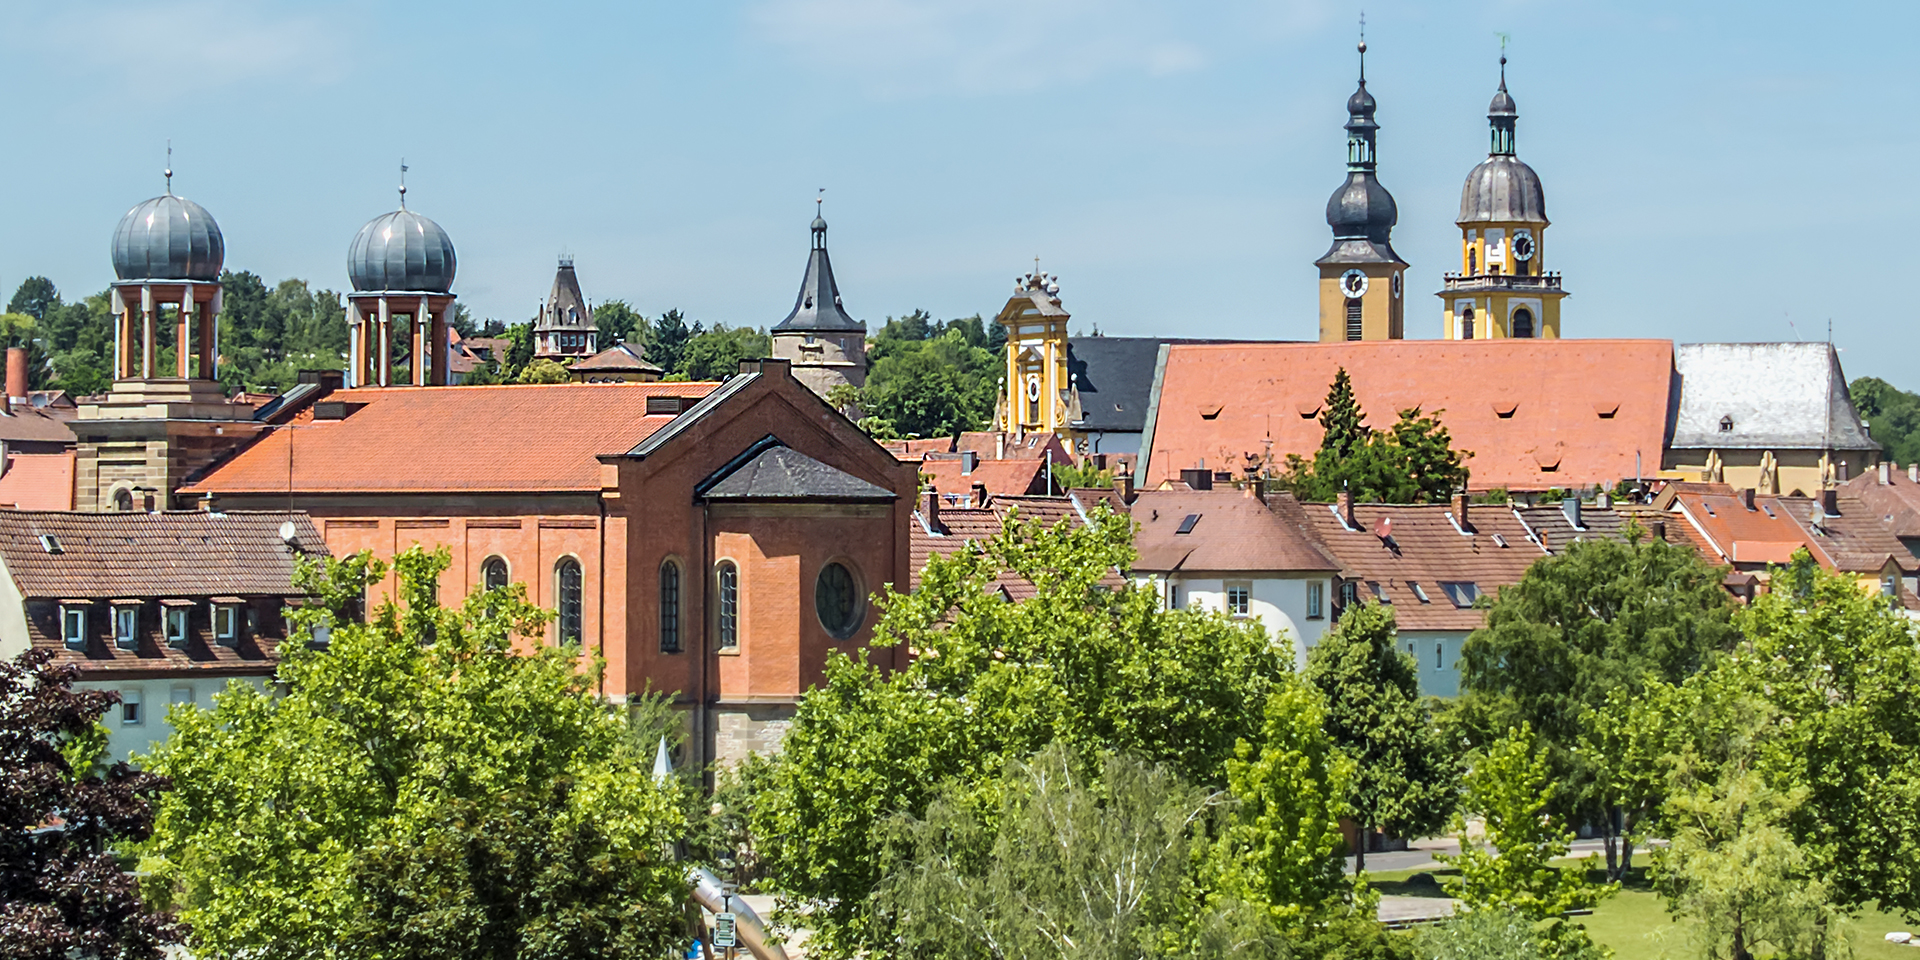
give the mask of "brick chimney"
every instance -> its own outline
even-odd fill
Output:
[[[1882,460],[1877,464],[1878,474],[1878,483],[1881,485],[1890,485],[1891,481],[1891,470],[1892,464],[1888,461]]]
[[[1453,494],[1452,505],[1455,521],[1463,531],[1472,532],[1474,529],[1469,518],[1469,512],[1470,496],[1467,491],[1463,490]]]
[[[6,378],[5,382],[7,398],[6,412],[10,414],[14,412],[13,407],[26,405],[28,401],[28,362],[27,349],[20,347],[10,347],[7,351]]]
[[[1829,487],[1821,491],[1820,501],[1822,509],[1826,517],[1836,517],[1840,516],[1837,504],[1837,489]]]
[[[1344,525],[1350,529],[1359,529],[1354,510],[1354,499],[1350,489],[1344,489],[1339,494],[1338,503],[1339,515]]]
[[[973,483],[972,488],[973,506],[977,508],[983,508],[987,506],[988,492],[985,483]]]
[[[1544,527],[1538,530],[1538,537],[1541,548],[1544,552],[1551,553],[1550,531]]]
[[[1002,460],[1006,459],[1006,444],[1007,436],[1004,431],[998,431],[995,436],[995,460]]]
[[[157,512],[156,507],[156,491],[151,489],[147,489],[143,496],[143,507],[146,513],[151,513]]]
[[[1920,483],[1920,462],[1910,463],[1907,468],[1907,474],[1910,482]]]
[[[930,489],[925,493],[923,514],[928,529],[936,533],[944,532],[939,516],[940,500],[940,493],[935,489]]]
[[[1121,472],[1116,474],[1113,481],[1113,486],[1117,494],[1123,503],[1131,504],[1134,499],[1134,477],[1123,462]]]
[[[1738,491],[1738,497],[1741,504],[1748,512],[1753,512],[1757,510],[1755,499],[1755,492],[1753,488],[1743,488]]]

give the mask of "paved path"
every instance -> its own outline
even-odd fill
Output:
[[[1458,854],[1460,844],[1453,838],[1429,838],[1412,842],[1410,850],[1394,852],[1370,852],[1365,859],[1369,873],[1402,871],[1442,867],[1433,854]],[[1568,855],[1576,858],[1599,853],[1604,860],[1604,844],[1601,839],[1575,840]],[[1354,873],[1354,857],[1347,857],[1345,865],[1346,874]],[[1642,862],[1646,849],[1638,846],[1635,853],[1636,862]]]

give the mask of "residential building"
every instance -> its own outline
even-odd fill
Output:
[[[1871,439],[1853,404],[1837,353],[1830,343],[1726,343],[1678,345],[1674,353],[1674,373],[1680,389],[1663,468],[1676,478],[1726,484],[1767,494],[1818,494],[1826,485],[1871,472],[1880,459],[1880,445]]]
[[[918,590],[922,573],[932,557],[949,555],[1000,534],[1009,520],[1015,517],[1051,527],[1062,522],[1084,526],[1099,508],[1125,512],[1126,504],[1102,496],[1099,491],[1077,490],[1066,496],[994,496],[980,502],[955,501],[935,491],[924,492],[911,524],[911,589]],[[1037,590],[1030,581],[1004,571],[997,576],[992,589],[1010,603],[1032,598]],[[1124,584],[1116,570],[1105,582],[1116,589]]]
[[[1877,517],[1882,526],[1899,540],[1911,556],[1920,559],[1920,464],[1909,464],[1902,468],[1882,460],[1872,471],[1863,471],[1839,486],[1840,495],[1859,499],[1868,515]]]
[[[884,585],[909,581],[908,527],[918,481],[914,466],[902,464],[793,377],[785,361],[745,362],[741,373],[723,383],[608,383],[349,389],[333,394],[198,479],[181,493],[223,510],[292,506],[311,512],[329,548],[338,556],[366,549],[386,557],[415,544],[449,550],[453,561],[440,586],[447,603],[493,585],[523,581],[533,602],[559,612],[543,642],[576,646],[607,661],[601,692],[616,703],[654,691],[671,692],[689,716],[695,762],[775,749],[802,693],[819,679],[829,652],[857,649],[870,640],[874,615],[867,598]],[[445,431],[484,425],[488,448],[477,455],[423,456]],[[891,648],[875,653],[884,664],[903,654]]]
[[[32,647],[55,651],[54,663],[78,667],[77,688],[117,692],[122,702],[103,719],[109,731],[108,750],[115,761],[146,750],[172,733],[166,711],[176,704],[211,706],[213,696],[234,681],[263,686],[273,674],[288,631],[284,608],[302,598],[292,579],[299,560],[328,555],[321,533],[305,514],[293,511],[227,512],[180,511],[125,513],[0,510],[0,656],[11,658]]]
[[[559,260],[552,288],[533,324],[534,357],[564,362],[592,356],[599,352],[597,329],[590,306],[581,291],[572,256],[562,255]]]
[[[811,248],[800,291],[791,312],[770,330],[772,355],[790,363],[795,377],[824,399],[839,386],[858,388],[864,386],[866,375],[866,325],[846,311],[832,268],[826,242],[827,223],[818,213],[810,226]],[[860,412],[849,406],[841,412],[856,419]]]
[[[1464,183],[1457,224],[1461,230],[1461,272],[1446,274],[1439,296],[1444,302],[1443,338],[1468,340],[1490,338],[1556,338],[1561,335],[1560,302],[1566,295],[1559,274],[1547,271],[1545,236],[1548,225],[1544,191],[1536,172],[1516,156],[1515,135],[1518,108],[1507,89],[1503,54],[1499,88],[1489,106],[1490,147],[1487,159],[1472,169]]]
[[[1156,590],[1166,609],[1205,609],[1261,623],[1277,646],[1287,651],[1299,668],[1333,622],[1334,588],[1341,566],[1310,532],[1301,505],[1285,493],[1271,495],[1264,503],[1252,490],[1180,488],[1141,492],[1129,511],[1137,525],[1135,544],[1138,555],[1131,572],[1136,582]]]
[[[62,391],[28,392],[28,361],[26,348],[13,347],[6,350],[5,401],[0,403],[0,507],[47,510],[68,510],[74,507],[75,437],[69,425],[75,408]]]
[[[1335,504],[1305,504],[1302,508],[1312,531],[1340,566],[1332,616],[1354,602],[1390,604],[1395,615],[1399,643],[1417,663],[1421,693],[1449,698],[1459,693],[1459,660],[1468,634],[1484,625],[1486,613],[1477,601],[1496,596],[1499,588],[1518,583],[1533,563],[1546,555],[1511,510],[1493,505],[1470,505],[1463,494],[1448,504],[1416,505],[1354,504],[1350,496]]]
[[[1826,489],[1819,498],[1762,495],[1750,488],[1736,489],[1724,484],[1685,483],[1671,485],[1655,503],[1685,519],[1705,545],[1708,560],[1732,567],[1735,572],[1750,575],[1759,587],[1766,586],[1771,568],[1787,564],[1803,548],[1823,568],[1855,577],[1866,591],[1878,592],[1903,608],[1920,609],[1912,594],[1920,565],[1879,513],[1862,499]]]

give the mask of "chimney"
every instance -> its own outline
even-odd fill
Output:
[[[1582,517],[1582,503],[1578,495],[1564,498],[1561,505],[1563,513],[1568,521],[1576,530],[1584,529]]]
[[[1907,473],[1909,482],[1920,483],[1920,462],[1908,464]]]
[[[1822,510],[1827,517],[1840,517],[1837,504],[1837,490],[1831,487],[1822,490],[1820,500]]]
[[[936,533],[944,532],[941,523],[939,514],[940,502],[940,495],[938,491],[930,488],[926,492],[924,500],[924,519],[929,530]]]
[[[1539,544],[1544,552],[1551,553],[1550,531],[1543,527],[1538,532]]]
[[[1738,493],[1738,497],[1741,504],[1748,512],[1755,512],[1757,508],[1755,502],[1755,492],[1753,488],[1742,488]]]
[[[1879,462],[1877,466],[1878,472],[1878,483],[1881,485],[1890,485],[1891,481],[1891,463],[1884,460]]]
[[[15,406],[23,406],[27,403],[28,385],[28,358],[26,349],[21,347],[10,347],[7,351],[6,375],[7,413],[12,413]]]
[[[1006,434],[1004,431],[996,432],[995,439],[995,460],[1004,460],[1006,457],[1005,453],[1006,447]]]
[[[1339,493],[1338,503],[1339,515],[1342,522],[1347,528],[1357,530],[1358,526],[1354,511],[1354,500],[1350,489],[1344,489]]]
[[[1467,491],[1461,490],[1453,495],[1452,504],[1455,521],[1463,531],[1472,532],[1474,529],[1469,518],[1470,495]]]
[[[1126,469],[1126,465],[1122,463],[1122,470],[1114,476],[1113,486],[1117,494],[1123,503],[1131,504],[1134,498],[1134,475]]]
[[[156,495],[154,490],[148,489],[143,496],[143,507],[146,513],[156,513]]]
[[[1653,537],[1658,540],[1665,541],[1667,532],[1665,519],[1658,519],[1652,521],[1650,525],[1650,530]]]
[[[987,506],[988,494],[986,484],[977,482],[972,485],[973,506],[977,508],[984,508]]]
[[[978,454],[973,450],[964,451],[960,454],[961,468],[961,472],[963,476],[970,475],[978,464]]]
[[[1213,474],[1208,468],[1190,468],[1181,470],[1180,479],[1192,490],[1201,491],[1210,490],[1212,486]]]

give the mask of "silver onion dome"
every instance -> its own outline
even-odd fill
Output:
[[[376,218],[362,227],[353,240],[348,254],[348,271],[354,291],[399,291],[445,293],[450,290],[456,271],[455,248],[448,234],[431,219],[403,208]]]
[[[1499,222],[1548,223],[1544,191],[1539,177],[1530,166],[1511,155],[1494,155],[1474,167],[1465,179],[1457,223],[1463,225],[1476,222]]]
[[[219,226],[204,207],[189,200],[169,194],[147,200],[129,210],[114,231],[111,254],[116,276],[121,281],[154,280],[217,281],[224,263],[224,240]]]

